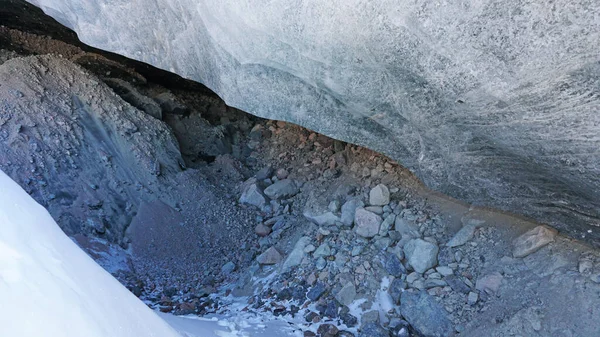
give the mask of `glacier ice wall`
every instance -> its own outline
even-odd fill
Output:
[[[430,187],[463,200],[528,215],[577,236],[587,236],[592,242],[600,243],[600,55],[600,2],[593,0],[473,0],[451,1],[405,0],[151,0],[29,0],[62,23],[76,31],[83,42],[145,62],[206,84],[231,105],[260,116],[294,122],[325,134],[383,152],[410,169]]]

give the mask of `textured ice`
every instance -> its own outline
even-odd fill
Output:
[[[29,0],[75,31],[85,43],[137,59],[206,84],[229,104],[259,116],[291,121],[342,140],[367,146],[389,155],[410,169],[430,187],[467,201],[497,207],[536,217],[574,235],[586,235],[593,241],[600,238],[599,230],[587,235],[588,225],[600,223],[600,113],[600,59],[597,48],[600,42],[600,2],[595,0],[476,0],[454,1],[405,0],[85,0]]]

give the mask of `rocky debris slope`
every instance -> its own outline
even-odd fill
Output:
[[[599,222],[600,179],[598,150],[599,60],[596,46],[600,40],[599,2],[561,0],[554,5],[543,1],[478,1],[446,2],[432,5],[429,1],[344,1],[314,2],[215,0],[160,0],[120,3],[118,7],[108,0],[83,3],[76,0],[29,0],[76,32],[85,43],[146,62],[201,82],[217,92],[229,104],[262,117],[293,122],[321,133],[383,152],[413,171],[427,186],[460,199],[534,217],[576,237],[599,243],[600,231],[591,225]]]
[[[12,51],[0,50],[0,110],[0,168],[15,180],[49,211],[66,233],[73,236],[88,252],[139,296],[158,302],[150,293],[176,289],[202,294],[204,288],[212,289],[229,275],[220,269],[226,261],[235,261],[236,268],[245,268],[253,258],[238,255],[237,249],[247,243],[251,217],[248,212],[235,206],[230,191],[236,191],[238,182],[246,179],[247,169],[235,157],[244,158],[239,141],[251,122],[246,116],[207,95],[178,98],[162,86],[148,81],[139,73],[101,55],[87,52],[62,42],[1,27],[1,41],[9,40]],[[213,112],[226,119],[226,126],[212,126],[195,108]],[[197,150],[181,153],[177,137],[184,138],[188,144],[195,144]],[[164,122],[143,109],[149,105],[160,107]],[[122,96],[131,97],[123,88],[136,92],[139,98],[128,103]],[[175,134],[188,119],[193,121],[184,132]],[[56,54],[26,57],[21,54],[37,54],[45,51]],[[114,89],[108,84],[121,83],[121,89]],[[131,249],[126,253],[119,246]],[[146,105],[132,106],[140,102]]]
[[[593,336],[600,327],[590,319],[598,303],[600,263],[597,251],[557,235],[555,230],[506,215],[466,207],[457,202],[419,191],[419,186],[396,165],[366,150],[337,142],[281,122],[271,122],[261,128],[268,136],[254,148],[272,165],[260,170],[243,186],[253,186],[252,193],[260,197],[261,203],[247,203],[265,215],[255,228],[262,251],[249,271],[231,291],[235,295],[252,295],[245,310],[273,314],[293,321],[299,317],[306,321],[296,325],[308,336],[504,336],[510,334],[540,336],[552,335]],[[299,188],[285,198],[272,199],[263,192],[272,186],[283,186],[281,181]],[[567,297],[574,295],[579,306],[568,313],[559,314]],[[248,285],[254,279],[255,287]]]
[[[123,243],[124,233],[146,191],[153,189],[160,179],[161,174],[170,174],[180,171],[181,158],[176,140],[165,125],[123,102],[116,94],[93,76],[69,61],[54,57],[43,56],[8,60],[0,65],[0,154],[0,168],[18,182],[43,205],[47,207],[67,234],[86,232],[100,234],[114,242]]]

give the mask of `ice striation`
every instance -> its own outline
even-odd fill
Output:
[[[463,1],[383,0],[376,2],[364,0],[251,0],[29,0],[62,23],[75,30],[85,43],[143,61],[205,84],[231,105],[259,116],[293,122],[341,140],[363,145],[385,153],[410,169],[429,187],[465,201],[531,216],[578,237],[586,236],[591,243],[600,243],[600,232],[596,228],[600,213],[600,57],[597,50],[600,39],[600,2],[592,0],[559,0],[552,3],[540,0],[467,0]]]

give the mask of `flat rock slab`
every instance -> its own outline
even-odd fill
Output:
[[[317,215],[314,215],[309,212],[305,212],[303,213],[304,217],[311,221],[319,226],[329,226],[333,225],[337,222],[340,221],[340,218],[330,211],[325,213]]]
[[[301,237],[296,243],[292,251],[288,256],[283,264],[282,268],[282,272],[285,272],[296,266],[300,264],[305,254],[304,249],[311,241],[309,237]]]
[[[538,250],[549,243],[554,241],[558,231],[552,228],[545,226],[538,226],[533,229],[523,234],[517,238],[514,242],[513,256],[518,258],[526,256]]]
[[[448,242],[445,246],[452,247],[457,247],[463,245],[471,239],[473,238],[476,228],[476,226],[472,224],[468,224],[460,229]]]
[[[416,292],[404,291],[401,296],[401,304],[400,311],[402,315],[419,334],[424,337],[444,337],[451,336],[454,330],[450,321],[447,316],[445,309],[431,296],[424,292]]]
[[[340,304],[347,306],[351,304],[354,300],[357,294],[355,285],[351,282],[349,282],[345,285],[336,293],[335,298]]]
[[[257,262],[262,265],[273,265],[278,263],[282,261],[283,257],[279,251],[275,248],[271,247],[257,257]]]

